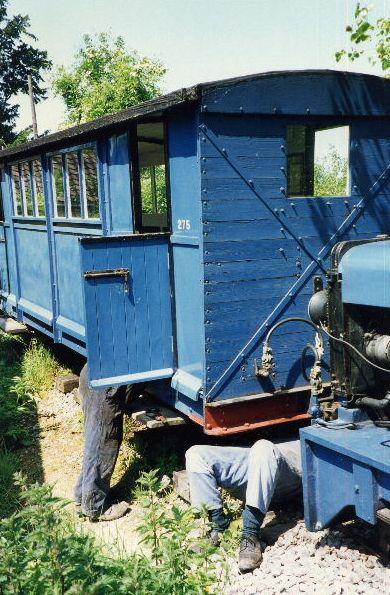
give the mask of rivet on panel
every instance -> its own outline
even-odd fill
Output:
[[[243,106],[240,106],[239,111],[242,112],[243,112]]]
[[[285,150],[285,146],[283,145],[281,145],[280,148],[284,153]]]
[[[307,108],[306,111],[307,114],[310,114],[310,108]]]
[[[211,424],[207,424],[206,427],[209,431],[210,430],[212,429],[212,425]]]
[[[284,194],[286,190],[285,187],[280,187],[280,191],[283,195]]]

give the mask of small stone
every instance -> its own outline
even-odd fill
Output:
[[[70,375],[57,377],[55,384],[56,389],[65,394],[72,392],[76,388],[78,388],[79,384],[79,377],[73,374]]]

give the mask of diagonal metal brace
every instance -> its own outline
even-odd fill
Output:
[[[318,268],[325,272],[327,271],[321,263],[329,254],[336,241],[338,240],[340,235],[344,233],[360,218],[369,202],[374,198],[390,174],[390,164],[388,164],[383,171],[351,211],[328,241],[319,252],[315,259],[308,250],[305,250],[312,260],[303,272],[298,280],[292,285],[287,293],[279,302],[262,323],[211,387],[204,397],[206,402],[211,400],[215,392],[220,386],[234,371],[250,351],[259,341],[283,310],[291,299],[295,296],[308,280],[314,271]],[[204,124],[199,127],[201,131],[208,139],[237,174],[243,181],[262,202],[265,206],[296,240],[301,247],[302,245],[293,233],[289,231],[285,224],[271,208],[240,171],[238,167],[234,165],[224,152],[220,150],[216,142],[212,140],[211,135],[207,130],[207,128]]]

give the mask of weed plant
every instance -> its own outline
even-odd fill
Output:
[[[222,593],[227,579],[227,565],[205,538],[206,522],[202,525],[203,536],[195,539],[198,547],[194,548],[195,538],[190,537],[197,526],[192,510],[181,510],[175,507],[168,511],[162,509],[159,502],[159,494],[163,488],[155,470],[142,475],[138,483],[139,496],[143,506],[143,516],[140,527],[142,539],[137,553],[110,556],[104,553],[96,539],[77,528],[73,519],[64,509],[67,502],[53,496],[52,487],[35,485],[27,489],[24,480],[19,475],[16,479],[22,492],[23,505],[18,512],[0,522],[0,594],[108,594],[140,594],[179,595],[211,593]]]

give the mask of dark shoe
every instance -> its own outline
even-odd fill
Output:
[[[223,531],[221,531],[215,528],[212,528],[208,536],[208,538],[212,546],[217,547],[220,545]]]
[[[241,541],[240,546],[238,564],[239,569],[241,573],[251,572],[252,571],[260,566],[262,559],[262,549],[261,544],[259,539],[254,537],[243,537]]]
[[[80,505],[75,504],[76,512],[79,516],[89,520],[90,522],[111,521],[116,520],[125,516],[130,509],[129,503],[122,501],[112,505],[101,513],[97,512],[91,512],[89,515],[83,512]]]
[[[206,542],[207,543],[207,540],[212,547],[218,547],[220,544],[223,531],[220,531],[213,527],[207,535]],[[208,546],[203,543],[202,545],[199,543],[194,543],[190,545],[190,550],[195,553],[200,554],[204,553]]]

